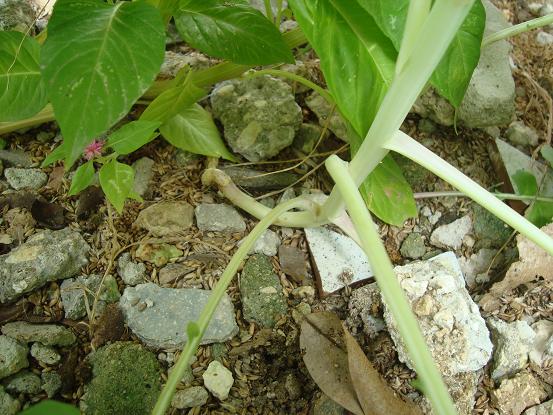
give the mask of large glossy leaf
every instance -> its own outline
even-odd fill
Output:
[[[211,56],[227,59],[236,63],[248,65],[261,65],[284,62],[294,62],[293,56],[277,28],[260,12],[251,6],[216,0],[182,0],[180,9],[175,17],[176,26],[182,37],[192,46]]]
[[[64,403],[51,400],[44,400],[39,403],[28,408],[20,413],[20,415],[78,415],[81,413],[79,409],[71,405]]]
[[[96,136],[105,131],[126,114],[138,98],[143,94],[153,81],[163,61],[165,36],[163,24],[158,10],[143,1],[129,2],[119,2],[115,5],[96,0],[58,0],[48,26],[48,36],[41,53],[41,67],[47,90],[64,137],[68,144],[67,163],[72,164],[80,154],[87,143]]]
[[[289,0],[288,2],[293,11],[295,20],[298,22],[303,32],[313,47],[315,42],[314,35],[314,6],[315,2],[307,0]]]
[[[159,129],[163,137],[174,146],[195,153],[215,157],[222,157],[228,160],[235,160],[234,156],[227,150],[214,123],[210,113],[197,104],[187,108],[167,122]]]
[[[46,91],[42,79],[39,66],[40,46],[36,40],[22,33],[15,32],[0,32],[0,122],[17,120],[31,117],[41,110],[47,103]]]
[[[151,121],[137,120],[126,124],[112,133],[107,140],[107,145],[111,147],[115,152],[121,155],[128,154],[138,149],[152,140],[158,135],[154,132],[162,123],[158,121]]]
[[[370,15],[355,2],[344,3],[338,0],[319,0],[315,8],[315,25],[313,35],[313,45],[321,61],[321,67],[330,90],[341,112],[350,122],[358,134],[364,137],[372,122],[382,99],[393,78],[396,53],[391,43],[379,29]]]
[[[131,196],[134,180],[134,171],[131,166],[112,160],[100,168],[99,174],[99,178],[102,189],[109,201],[120,214],[123,209],[125,200]]]

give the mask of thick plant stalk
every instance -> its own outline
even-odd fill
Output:
[[[327,169],[334,180],[360,238],[362,248],[366,254],[379,287],[387,304],[391,311],[419,378],[422,383],[424,393],[430,401],[436,414],[445,415],[455,415],[456,411],[447,389],[428,349],[417,322],[394,272],[393,267],[378,233],[355,182],[349,172],[347,164],[336,156],[330,156],[326,162]]]
[[[549,253],[553,256],[553,239],[511,208],[485,189],[451,165],[403,132],[398,131],[386,145],[386,147],[414,161],[435,174],[469,197]]]
[[[188,340],[160,395],[151,415],[164,415],[168,409],[177,386],[183,376],[185,371],[196,351],[211,319],[228,286],[232,280],[240,265],[253,246],[255,242],[270,225],[274,223],[281,215],[289,210],[296,208],[303,208],[312,209],[312,203],[304,198],[299,197],[280,204],[273,209],[265,216],[260,221],[249,234],[231,259],[224,271],[220,279],[213,290],[197,322],[188,328]]]

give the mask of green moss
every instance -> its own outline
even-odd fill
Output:
[[[93,370],[93,380],[89,383],[86,394],[81,402],[81,409],[85,414],[104,415],[146,415],[151,413],[160,391],[160,366],[154,354],[145,349],[141,345],[130,342],[118,342],[99,349],[90,359]]]

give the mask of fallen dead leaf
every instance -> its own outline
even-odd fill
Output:
[[[489,292],[483,296],[479,303],[482,308],[487,311],[492,311],[499,306],[499,297],[504,294],[514,289],[520,285],[531,281],[540,276],[546,280],[553,280],[553,256],[532,242],[522,235],[517,235],[517,245],[519,253],[519,261],[512,264],[506,274],[503,280],[496,283],[491,287]],[[553,223],[540,228],[548,235],[553,237]]]

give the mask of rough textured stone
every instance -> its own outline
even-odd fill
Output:
[[[451,376],[464,372],[475,371],[487,364],[492,352],[492,344],[489,338],[489,332],[480,314],[477,306],[468,294],[458,261],[453,253],[448,252],[423,262],[418,262],[403,266],[394,267],[397,277],[419,322],[421,329],[440,372],[447,376]],[[388,307],[385,307],[384,317],[398,352],[399,359],[412,368],[412,365]]]
[[[553,35],[547,32],[541,31],[539,31],[536,35],[536,42],[541,45],[543,46],[547,46],[553,44]]]
[[[195,214],[198,228],[202,231],[239,232],[244,232],[246,228],[245,221],[233,207],[225,204],[210,204],[205,203],[198,205],[195,209]]]
[[[348,142],[347,130],[347,126],[337,109],[332,110],[332,105],[326,101],[323,97],[316,92],[314,92],[306,98],[305,102],[308,108],[315,113],[319,120],[319,124],[324,128],[326,126],[336,137]]]
[[[494,344],[494,350],[493,359],[494,363],[492,375],[492,379],[499,380],[514,375],[524,367],[528,359],[528,354],[532,347],[535,337],[535,333],[529,325],[524,321],[516,321],[508,323],[496,318],[491,318],[487,321],[492,334],[492,340]]]
[[[125,284],[133,286],[146,281],[146,266],[142,263],[136,263],[132,261],[130,253],[123,253],[119,258],[117,267],[118,273],[121,278]]]
[[[33,324],[22,321],[6,323],[2,328],[2,333],[5,335],[24,343],[34,342],[38,342],[48,346],[69,346],[76,342],[76,338],[72,331],[60,325],[52,324]]]
[[[313,408],[313,415],[343,415],[346,413],[345,409],[324,394],[320,394],[322,395],[315,401]]]
[[[553,414],[553,400],[548,401],[541,404],[530,408],[526,410],[523,414],[524,415],[549,415]]]
[[[135,254],[137,258],[154,264],[159,267],[160,267],[168,263],[170,260],[175,259],[183,255],[183,251],[179,249],[172,245],[165,243],[160,244],[140,244]]]
[[[193,222],[193,209],[191,205],[186,202],[175,201],[177,202],[165,201],[148,207],[140,212],[134,224],[139,227],[146,229],[154,235],[159,237],[178,234],[184,232],[192,226]]]
[[[169,263],[159,271],[159,284],[164,285],[172,284],[183,277],[187,274],[194,271],[196,269],[177,263]]]
[[[20,406],[20,402],[12,397],[7,393],[5,391],[3,386],[0,386],[0,413],[4,415],[15,415],[19,412]]]
[[[539,141],[539,136],[535,130],[527,126],[521,121],[512,122],[506,132],[506,136],[512,143],[516,145],[527,146],[536,146]]]
[[[278,250],[278,254],[281,270],[286,274],[293,278],[297,282],[301,283],[307,277],[307,271],[306,260],[303,251],[296,247],[288,245],[281,245]]]
[[[42,384],[42,388],[46,393],[49,398],[53,398],[60,389],[62,385],[62,380],[59,374],[55,372],[43,372],[41,375]]]
[[[27,346],[22,344],[10,337],[4,335],[0,335],[0,379],[4,378],[17,372],[21,369],[30,365],[27,359],[28,350]]]
[[[14,375],[6,380],[5,386],[7,391],[11,393],[22,393],[30,395],[35,395],[41,392],[41,382],[40,377],[32,372],[25,370],[23,370]]]
[[[92,368],[92,379],[85,389],[85,393],[80,402],[81,411],[86,415],[100,414],[111,415],[122,414],[147,415],[151,413],[160,391],[160,367],[155,355],[138,344],[130,342],[118,342],[101,348],[89,357]]]
[[[178,71],[186,66],[188,66],[193,69],[203,69],[207,68],[216,62],[205,55],[195,51],[185,54],[178,53],[171,51],[166,51],[163,63],[157,78],[173,78],[177,75]]]
[[[472,221],[469,215],[466,215],[446,225],[440,226],[433,231],[430,238],[430,242],[434,245],[441,248],[458,250],[462,245],[463,239],[470,231],[472,227]]]
[[[231,148],[251,161],[258,161],[273,157],[286,147],[292,144],[294,136],[302,121],[301,109],[296,103],[291,87],[283,81],[268,76],[258,77],[225,81],[216,85],[211,94],[211,100],[214,116],[222,122],[224,129],[224,135]]]
[[[222,168],[222,169],[233,181],[238,186],[255,190],[279,190],[291,185],[299,179],[299,175],[289,172],[279,172],[268,175],[264,172],[242,167],[237,167],[231,166]]]
[[[29,168],[32,164],[32,160],[29,154],[21,151],[13,150],[6,150],[0,149],[0,161],[6,162],[5,164],[16,167]]]
[[[336,291],[347,285],[367,279],[373,275],[365,254],[356,242],[348,237],[322,227],[315,228],[306,228],[305,233],[311,255],[313,259],[315,272],[320,281],[320,288],[323,294],[328,294]]]
[[[45,185],[48,179],[47,175],[39,169],[28,169],[18,168],[12,167],[14,168],[6,168],[4,174],[6,179],[11,187],[16,190],[26,189],[38,189]]]
[[[381,316],[382,304],[380,291],[376,283],[371,283],[352,291],[348,304],[348,315],[347,322],[350,327],[358,327],[360,321],[363,325],[363,329],[369,338],[374,338],[378,332],[386,328],[386,326]]]
[[[519,415],[527,408],[538,404],[547,397],[547,393],[537,378],[531,374],[525,372],[518,374],[512,378],[503,380],[498,389],[491,392],[492,401],[498,409],[500,415]]]
[[[479,246],[485,248],[500,248],[505,243],[512,233],[512,229],[494,215],[479,205],[475,204],[473,206],[473,234],[478,243],[474,246]]]
[[[29,27],[33,26],[34,22],[35,11],[31,1],[23,0],[0,0],[0,30],[5,31],[10,31],[14,30],[26,33]]]
[[[90,248],[86,242],[79,233],[66,228],[58,231],[51,231],[47,230],[37,233],[29,238],[27,242],[16,248],[8,254],[0,256],[0,303],[12,301],[31,291],[41,287],[50,281],[72,277],[79,272],[80,268],[88,263],[86,256]]]
[[[232,372],[226,368],[223,364],[218,361],[212,361],[205,372],[203,373],[202,377],[204,381],[204,386],[216,397],[220,400],[224,400],[228,398],[229,392],[234,382]]]
[[[263,254],[267,256],[274,256],[276,255],[281,242],[279,236],[274,232],[269,229],[267,229],[257,240],[254,245],[250,251],[250,254],[254,253],[258,253]]]
[[[273,327],[279,317],[287,312],[287,305],[278,276],[274,273],[272,265],[268,257],[258,254],[249,258],[245,265],[240,278],[240,290],[244,317],[246,321],[255,322],[264,327]]]
[[[531,326],[536,335],[532,347],[532,349],[529,354],[529,358],[531,362],[539,366],[540,366],[545,358],[553,358],[553,352],[549,356],[546,353],[547,346],[548,346],[553,335],[553,322],[548,320],[539,320]]]
[[[102,281],[102,276],[94,274],[89,276],[81,276],[63,281],[60,287],[61,295],[65,316],[66,318],[76,320],[85,316],[87,312],[86,303],[91,308],[94,301],[94,297],[99,288]],[[120,297],[116,280],[113,276],[109,275],[104,279],[97,306],[96,315],[98,315],[108,303],[112,303],[118,301]]]
[[[401,255],[407,258],[414,259],[421,258],[426,252],[426,247],[423,239],[420,233],[410,233],[405,239],[402,244],[400,249]]]
[[[148,283],[126,288],[119,304],[129,328],[147,345],[154,348],[181,348],[187,341],[186,327],[189,322],[197,320],[211,293],[209,290],[163,288],[152,283]],[[238,331],[232,304],[229,297],[225,295],[219,304],[202,340],[202,344],[225,341],[233,337]]]
[[[495,258],[494,266],[498,264],[500,256],[496,259],[497,250],[493,249],[484,248],[472,255],[467,259],[463,257],[459,260],[466,283],[469,288],[474,288],[477,284],[488,280],[489,278],[486,272],[494,259]]]
[[[52,347],[46,346],[37,342],[32,344],[30,352],[32,357],[33,357],[38,361],[44,364],[48,365],[52,365],[56,364],[60,361],[61,357],[59,353]]]
[[[137,194],[142,197],[148,197],[150,192],[150,183],[154,175],[153,171],[153,167],[155,162],[151,159],[147,157],[142,157],[133,163],[132,166],[135,170],[135,174],[133,187],[133,191]]]
[[[320,126],[313,124],[306,123],[302,123],[294,139],[293,147],[299,150],[305,154],[309,154],[314,148],[317,143],[321,137],[323,130]],[[325,133],[325,137],[329,134]]]
[[[177,390],[172,400],[172,406],[177,409],[182,409],[196,407],[200,407],[206,404],[209,396],[205,388],[201,386],[195,386],[182,390]]]

